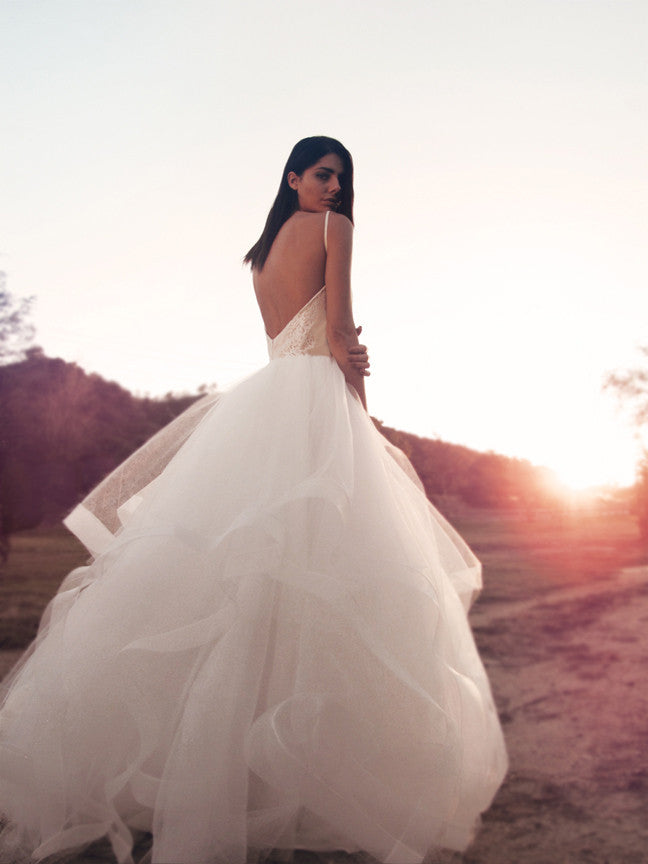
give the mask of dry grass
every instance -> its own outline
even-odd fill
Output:
[[[556,512],[540,511],[530,519],[520,512],[468,511],[455,517],[453,523],[481,560],[484,567],[485,593],[481,596],[484,602],[528,598],[531,583],[534,593],[583,584],[602,579],[624,568],[638,565],[648,561],[648,550],[642,548],[635,521],[627,511],[601,508],[584,508]]]
[[[55,528],[39,529],[21,533],[12,538],[12,547],[8,563],[0,569],[0,649],[23,649],[35,635],[44,608],[56,592],[62,580],[69,571],[85,563],[88,558],[87,552],[81,544],[61,526]]]
[[[452,521],[483,562],[486,589],[479,602],[522,599],[528,597],[530,581],[534,584],[535,594],[566,586],[581,584],[602,578],[625,567],[636,565],[647,559],[641,547],[633,519],[627,513],[596,510],[566,511],[562,513],[541,512],[531,519],[518,512],[480,511],[464,509],[455,514]],[[68,571],[87,562],[88,555],[80,543],[61,526],[24,531],[14,537],[8,564],[0,570],[0,649],[23,649],[35,635],[42,612]]]

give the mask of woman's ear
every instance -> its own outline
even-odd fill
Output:
[[[287,182],[291,189],[297,190],[300,177],[294,172],[292,171],[287,174]]]

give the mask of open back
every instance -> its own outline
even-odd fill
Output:
[[[262,270],[253,270],[253,281],[255,292],[268,337],[272,339],[276,338],[298,312],[323,288],[325,280],[327,231],[330,210],[324,214],[297,212],[281,227]]]

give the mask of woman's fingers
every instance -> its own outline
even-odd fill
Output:
[[[349,362],[366,376],[370,375],[368,369],[370,365],[366,346],[362,345],[359,345],[348,348]]]
[[[366,349],[362,350],[362,346],[358,346],[358,349],[349,349],[349,355],[350,359],[355,363],[364,364],[369,365],[369,360],[368,355]]]

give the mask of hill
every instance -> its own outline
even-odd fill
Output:
[[[91,488],[152,435],[200,397],[170,395],[157,399],[137,397],[122,387],[65,360],[46,357],[36,348],[21,362],[0,366],[0,509],[4,537],[16,531],[61,519]],[[494,453],[481,453],[464,446],[424,438],[386,426],[376,419],[377,428],[411,459],[431,500],[443,511],[457,499],[471,506],[533,509],[553,502],[549,472],[528,462]]]
[[[191,404],[198,396],[174,397],[156,399],[136,397],[116,383],[104,380],[101,376],[87,373],[75,364],[44,356],[39,349],[29,351],[26,361],[0,366],[0,509],[4,534],[59,519],[100,480],[153,434]]]

